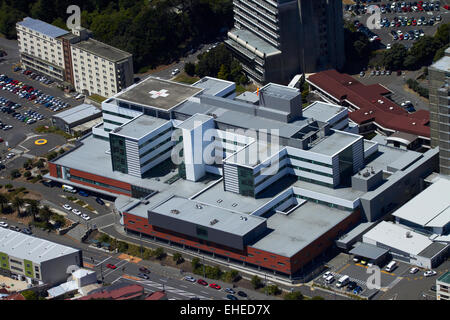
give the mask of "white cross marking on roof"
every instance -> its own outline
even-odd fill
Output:
[[[159,97],[166,97],[170,94],[166,93],[169,91],[165,89],[161,89],[163,90],[157,91],[153,90],[148,93],[151,95],[151,98],[155,99]]]

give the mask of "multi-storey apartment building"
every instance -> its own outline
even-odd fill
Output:
[[[274,82],[281,83],[287,83],[295,74],[304,73],[310,73],[329,68],[341,68],[345,60],[342,17],[342,2],[338,0],[234,0],[234,29],[229,32],[226,44],[236,55],[242,63],[244,70],[249,77],[260,83]]]
[[[430,108],[430,120],[431,142],[431,147],[439,147],[440,151],[440,174],[450,175],[450,79],[450,48],[447,48],[445,52],[445,56],[429,67],[429,78],[430,88],[429,92]]]
[[[436,294],[437,300],[450,300],[450,272],[447,272],[442,275],[436,280]]]
[[[133,69],[132,54],[123,51],[95,40],[91,38],[92,34],[84,28],[75,29],[70,32],[38,20],[27,17],[22,21],[17,23],[18,44],[22,63],[26,68],[38,71],[58,80],[68,82],[79,92],[90,94],[98,94],[102,96],[111,96],[129,86],[133,83]]]

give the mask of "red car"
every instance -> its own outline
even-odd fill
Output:
[[[207,282],[201,279],[198,279],[197,283],[204,286],[207,286],[209,284]]]
[[[449,5],[445,5],[443,6],[446,10],[450,10],[450,6]]]
[[[111,264],[107,264],[106,267],[112,269],[116,269],[117,267],[115,265]]]
[[[209,287],[219,290],[221,289],[221,286],[218,285],[214,283],[213,283],[209,285]]]

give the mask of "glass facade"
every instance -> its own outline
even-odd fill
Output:
[[[254,197],[255,192],[254,191],[255,187],[254,185],[254,181],[253,170],[249,168],[242,167],[238,167],[238,173],[239,189],[239,193],[245,196],[250,196]]]
[[[127,161],[126,152],[125,142],[125,138],[112,134],[110,134],[110,140],[109,138],[111,151],[112,167],[113,171],[118,171],[124,173],[128,173]]]

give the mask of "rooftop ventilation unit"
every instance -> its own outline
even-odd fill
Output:
[[[203,209],[203,208],[200,204],[196,204],[195,207],[198,209]]]
[[[176,209],[172,209],[170,212],[173,214],[179,214],[180,212],[180,211]]]
[[[113,130],[114,133],[118,132],[122,130],[122,127],[118,127]]]
[[[223,201],[222,199],[218,199],[217,202],[218,203],[224,202]]]
[[[367,171],[363,173],[364,178],[365,177],[369,177],[370,175],[369,171]]]
[[[214,220],[210,221],[210,225],[213,225],[219,222],[220,221],[216,219],[212,219]]]
[[[232,207],[236,207],[238,204],[237,203],[233,203],[232,206]]]
[[[406,238],[412,238],[413,237],[410,231],[407,231],[406,234]]]

